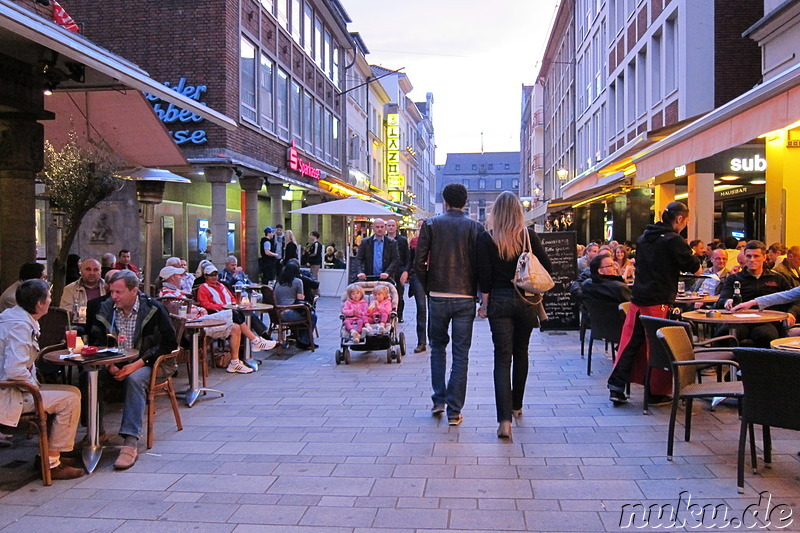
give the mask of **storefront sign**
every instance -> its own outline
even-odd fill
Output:
[[[149,93],[145,93],[145,98],[153,104],[153,108],[160,120],[167,125],[174,124],[180,128],[185,124],[202,122],[204,118],[187,110],[181,109],[173,104],[162,101],[160,97]],[[178,146],[185,143],[198,144],[207,143],[206,130],[187,129],[170,129],[169,133]],[[178,84],[172,88],[170,82],[162,83],[176,92],[205,105],[200,99],[207,90],[207,86],[201,85],[195,86],[186,84],[186,78],[180,78]]]
[[[400,201],[405,186],[403,177],[400,171],[400,134],[399,113],[388,113],[386,116],[387,162],[386,166],[387,170],[387,187],[392,197],[393,201]]]
[[[687,167],[686,165],[682,165],[674,168],[674,176],[677,177],[681,177],[686,176],[687,172]]]
[[[730,164],[730,170],[734,172],[764,172],[767,167],[767,161],[756,153],[755,156],[750,158],[732,158]]]
[[[695,163],[695,172],[700,173],[707,173],[724,174],[744,172],[761,173],[765,172],[767,166],[767,162],[763,145],[751,144],[747,144],[726,150],[700,160]]]
[[[321,170],[313,165],[313,164],[302,159],[299,154],[296,148],[296,141],[292,140],[292,146],[287,151],[287,164],[290,169],[300,173],[301,177],[306,176],[319,180],[321,177]]]

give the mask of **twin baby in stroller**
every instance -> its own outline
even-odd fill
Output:
[[[393,310],[390,288],[387,284],[377,284],[369,285],[355,282],[346,288],[346,299],[342,308],[343,324],[343,338],[348,338],[353,342],[360,342],[363,336],[374,334],[384,334],[389,332],[387,325]],[[371,299],[365,292],[371,291]]]

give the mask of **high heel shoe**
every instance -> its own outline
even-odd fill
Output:
[[[497,438],[510,438],[511,434],[511,421],[501,421],[498,428],[497,433]]]

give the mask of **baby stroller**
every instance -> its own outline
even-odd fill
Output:
[[[351,360],[351,351],[375,351],[386,350],[386,362],[391,363],[394,359],[398,364],[406,353],[405,333],[398,331],[397,307],[399,300],[396,288],[390,280],[379,280],[372,277],[365,281],[359,281],[352,284],[347,287],[342,297],[342,304],[347,300],[347,290],[353,287],[359,287],[363,292],[365,298],[370,298],[376,286],[386,286],[389,290],[392,303],[392,311],[386,324],[386,332],[372,332],[368,333],[365,328],[363,336],[357,341],[352,340],[344,324],[346,317],[340,314],[342,324],[340,338],[340,349],[336,349],[335,360],[337,365],[342,363],[349,364]]]

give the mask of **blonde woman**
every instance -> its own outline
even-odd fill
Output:
[[[510,438],[512,417],[521,417],[528,369],[528,345],[533,328],[539,326],[537,297],[525,297],[516,289],[511,281],[514,277],[519,256],[527,248],[525,235],[527,231],[533,252],[548,272],[553,268],[536,232],[525,226],[521,203],[515,194],[507,191],[500,194],[492,207],[488,230],[478,237],[478,256],[484,259],[479,263],[479,286],[483,297],[478,315],[489,319],[494,347],[494,380],[498,427],[497,434],[498,438]]]
[[[284,251],[282,260],[282,264],[285,266],[289,260],[294,259],[299,260],[300,258],[298,252],[298,245],[294,235],[291,230],[285,230],[284,247]]]

